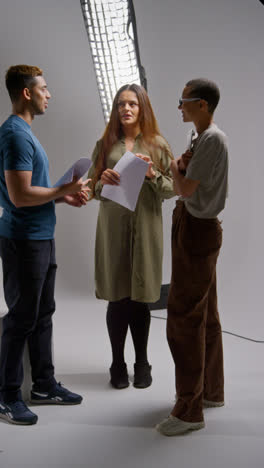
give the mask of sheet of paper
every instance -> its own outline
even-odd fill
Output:
[[[135,209],[139,193],[143,183],[148,166],[148,163],[137,157],[131,152],[127,151],[120,159],[114,167],[113,169],[120,174],[120,184],[117,186],[107,185],[109,184],[104,185],[101,194],[104,197],[116,202],[134,212]]]
[[[193,129],[189,131],[187,135],[187,150],[191,151],[190,150],[192,149],[192,145],[194,137],[195,137],[195,133],[194,129]]]
[[[72,182],[74,176],[76,176],[78,180],[79,179],[84,176],[84,174],[89,171],[88,170],[90,167],[92,163],[90,159],[88,158],[79,158],[81,159],[77,160],[55,184],[54,187],[56,187]]]

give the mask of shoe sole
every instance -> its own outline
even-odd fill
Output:
[[[17,421],[10,418],[4,415],[0,415],[0,419],[1,419],[11,424],[16,425],[33,425],[37,423],[38,419],[37,419],[34,421],[27,422]]]
[[[121,390],[129,387],[130,384],[129,383],[126,385],[122,386],[118,386],[114,385],[110,380],[109,385],[113,388],[119,390]]]
[[[142,385],[133,384],[134,387],[138,389],[144,389],[150,387],[152,384],[152,382],[147,385],[142,386]]]
[[[54,400],[36,400],[30,399],[29,402],[33,405],[64,405],[68,406],[81,404],[82,400],[77,402],[69,402]]]
[[[205,427],[205,424],[202,424],[196,427],[190,428],[185,428],[187,429],[179,433],[174,434],[172,433],[167,433],[160,430],[158,429],[160,428],[156,428],[159,433],[166,436],[170,437],[175,436],[180,436],[188,433],[194,431],[199,430]]]

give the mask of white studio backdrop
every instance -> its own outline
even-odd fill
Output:
[[[261,339],[264,322],[262,308],[263,275],[262,266],[264,257],[262,208],[264,195],[263,180],[264,173],[262,116],[264,105],[263,85],[264,77],[263,42],[264,6],[257,0],[147,0],[134,0],[142,65],[146,68],[149,95],[162,132],[169,141],[176,157],[184,151],[189,124],[183,124],[177,105],[183,86],[189,79],[202,76],[215,80],[220,86],[222,97],[214,119],[228,135],[230,152],[230,171],[229,198],[223,216],[224,242],[218,265],[219,306],[224,328]],[[0,0],[0,124],[6,119],[11,109],[4,82],[5,72],[9,66],[20,63],[39,65],[43,70],[52,98],[45,116],[36,117],[32,129],[46,150],[49,158],[51,178],[54,183],[77,158],[91,155],[95,142],[103,134],[104,122],[90,52],[79,0]],[[91,297],[94,293],[93,269],[95,232],[98,203],[94,201],[86,207],[78,209],[58,205],[56,231],[58,271],[57,282],[57,295],[77,295]],[[170,237],[171,215],[175,200],[164,202],[164,248],[163,283],[170,281]],[[75,311],[81,316],[85,310]]]

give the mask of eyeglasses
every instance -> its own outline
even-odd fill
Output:
[[[179,100],[179,106],[181,107],[184,101],[185,102],[199,101],[202,99],[200,98],[182,98],[180,99]]]

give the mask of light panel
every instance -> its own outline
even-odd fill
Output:
[[[103,110],[105,121],[109,120],[113,100],[117,91],[122,85],[134,83],[141,84],[146,87],[146,82],[144,69],[140,63],[139,51],[138,47],[134,9],[132,0],[81,0],[81,5],[91,50],[99,93]]]

